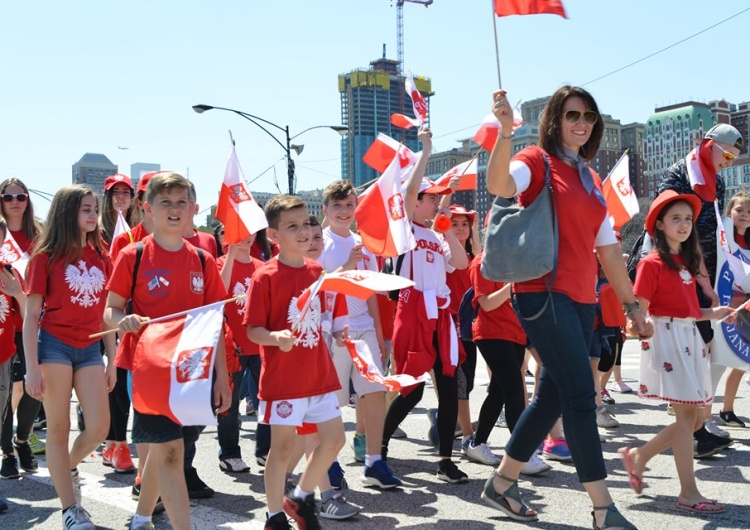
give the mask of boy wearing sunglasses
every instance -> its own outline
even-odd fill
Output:
[[[731,167],[744,145],[743,137],[736,128],[728,124],[720,123],[711,128],[697,146],[685,158],[678,161],[668,169],[660,179],[657,188],[657,196],[667,190],[673,190],[681,194],[695,194],[701,198],[701,213],[694,221],[703,257],[700,274],[696,279],[699,302],[702,308],[714,307],[720,305],[718,296],[713,288],[716,275],[717,253],[717,218],[714,208],[714,201],[718,200],[719,211],[724,211],[725,185],[719,174],[723,169]],[[728,447],[732,442],[727,433],[715,427],[708,421],[711,417],[711,408],[709,404],[704,409],[704,419],[707,424],[693,434],[697,442],[696,457]],[[706,321],[696,323],[704,341],[710,348],[713,332],[710,323]],[[712,363],[713,392],[715,392],[725,368]]]

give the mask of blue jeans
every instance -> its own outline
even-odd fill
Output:
[[[243,374],[242,370],[231,373],[232,383],[232,401],[229,409],[223,413],[218,414],[217,419],[218,424],[217,428],[219,445],[219,459],[222,460],[230,458],[241,458],[241,451],[239,443],[240,432],[239,421],[239,413],[240,391]]]
[[[552,292],[552,301],[538,319],[532,321],[524,320],[524,316],[531,316],[538,312],[549,297],[546,293],[517,293],[513,299],[513,306],[530,341],[537,350],[543,366],[535,398],[522,414],[506,446],[506,453],[517,461],[527,462],[562,413],[565,435],[580,482],[585,483],[605,479],[606,474],[595,416],[595,391],[588,354],[592,336],[595,311],[595,305],[578,303],[561,293]]]
[[[242,378],[240,388],[239,399],[250,399],[255,409],[258,410],[258,383],[261,364],[261,360],[259,355],[255,356],[241,356],[240,361]]]

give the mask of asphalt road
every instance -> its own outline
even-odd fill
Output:
[[[537,528],[562,530],[592,527],[589,502],[576,476],[572,464],[553,462],[551,472],[520,480],[525,499],[541,513],[539,522],[527,524],[516,523],[481,502],[480,493],[491,468],[458,457],[460,446],[456,440],[456,453],[460,467],[471,477],[468,484],[450,485],[436,479],[436,453],[427,442],[428,419],[425,410],[436,405],[435,393],[429,390],[420,404],[402,425],[409,439],[391,441],[388,463],[404,481],[404,488],[385,492],[362,487],[357,478],[362,472],[362,465],[355,462],[350,445],[343,450],[340,459],[351,487],[346,498],[363,507],[362,513],[349,521],[322,521],[326,529],[412,529],[471,530]],[[615,393],[616,404],[611,406],[622,426],[605,432],[609,439],[602,445],[609,475],[608,482],[618,507],[641,529],[750,529],[750,429],[730,429],[736,441],[733,447],[716,457],[694,462],[701,493],[728,505],[724,514],[703,517],[675,508],[679,487],[671,452],[654,458],[644,478],[648,488],[638,497],[631,491],[617,451],[621,446],[641,445],[672,420],[665,412],[664,404]],[[265,516],[262,470],[253,461],[254,418],[243,417],[241,444],[246,460],[253,465],[250,474],[228,475],[218,469],[216,430],[210,427],[200,438],[196,463],[201,478],[218,492],[213,498],[190,502],[195,529],[262,529]],[[7,498],[11,509],[0,517],[0,529],[61,529],[60,508],[42,457],[38,474],[23,474],[20,480],[0,480],[0,497]],[[100,529],[126,529],[136,503],[129,498],[133,475],[118,475],[102,465],[98,453],[79,466],[85,506]],[[627,341],[622,369],[626,380],[635,389],[638,372],[639,342]],[[488,379],[482,363],[477,369],[477,384],[472,396],[472,414],[477,417]],[[750,386],[743,382],[735,407],[740,416],[750,416]],[[489,440],[497,454],[510,436],[506,428],[495,428]],[[346,406],[344,417],[349,444],[354,430],[354,410]],[[163,514],[154,520],[157,529],[172,528]]]

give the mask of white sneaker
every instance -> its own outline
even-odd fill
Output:
[[[95,530],[96,528],[90,518],[90,514],[78,504],[75,504],[62,514],[63,524],[63,528],[66,530]]]
[[[232,473],[244,473],[250,471],[250,466],[245,463],[241,458],[228,458],[226,459],[220,460],[219,465],[221,470],[226,471]]]
[[[710,433],[720,437],[727,438],[730,436],[728,432],[720,427],[719,426],[714,416],[711,416],[711,418],[704,422],[705,427]]]
[[[545,462],[538,456],[538,452],[535,452],[529,460],[524,466],[521,471],[522,474],[529,475],[535,475],[550,470],[551,466]]]
[[[80,477],[77,468],[71,471],[71,478],[75,500],[79,508],[81,507],[82,497],[81,492]]]
[[[619,422],[615,418],[613,412],[612,414],[606,406],[602,405],[596,410],[596,421],[598,427],[610,429],[611,428],[615,428],[619,426]]]
[[[478,445],[474,445],[474,443],[470,443],[466,448],[464,452],[469,459],[476,462],[488,465],[495,466],[499,465],[501,459],[491,451],[486,443],[482,443]]]

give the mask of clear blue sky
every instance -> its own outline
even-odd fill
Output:
[[[196,184],[202,208],[215,202],[230,148],[227,130],[232,129],[244,174],[249,181],[275,163],[280,188],[286,191],[286,172],[281,148],[252,124],[227,112],[193,113],[191,106],[199,103],[236,108],[299,131],[314,125],[341,123],[337,76],[380,57],[385,42],[388,57],[396,59],[396,9],[389,0],[334,0],[304,1],[206,0],[105,2],[90,0],[71,2],[45,1],[5,3],[0,24],[0,180],[13,176],[24,180],[29,187],[53,193],[71,181],[71,166],[86,152],[104,153],[126,173],[133,162],[158,162],[164,169],[185,170]],[[735,0],[708,3],[695,0],[563,0],[570,20],[550,15],[498,19],[503,85],[512,101],[548,95],[563,83],[581,84],[658,50],[749,7],[747,2]],[[431,77],[436,95],[432,98],[431,115],[436,150],[451,149],[459,139],[470,137],[491,105],[491,93],[497,86],[490,0],[437,0],[428,8],[409,3],[405,7],[405,65],[416,74]],[[750,11],[720,26],[627,70],[587,86],[604,111],[625,123],[646,120],[655,107],[690,99],[705,101],[723,98],[735,103],[750,100],[746,37]],[[321,187],[340,176],[340,147],[337,133],[323,129],[308,132],[297,141],[305,144],[305,152],[297,158],[298,190]],[[256,191],[275,191],[272,170],[250,186]],[[35,195],[33,204],[45,215],[48,203]]]

